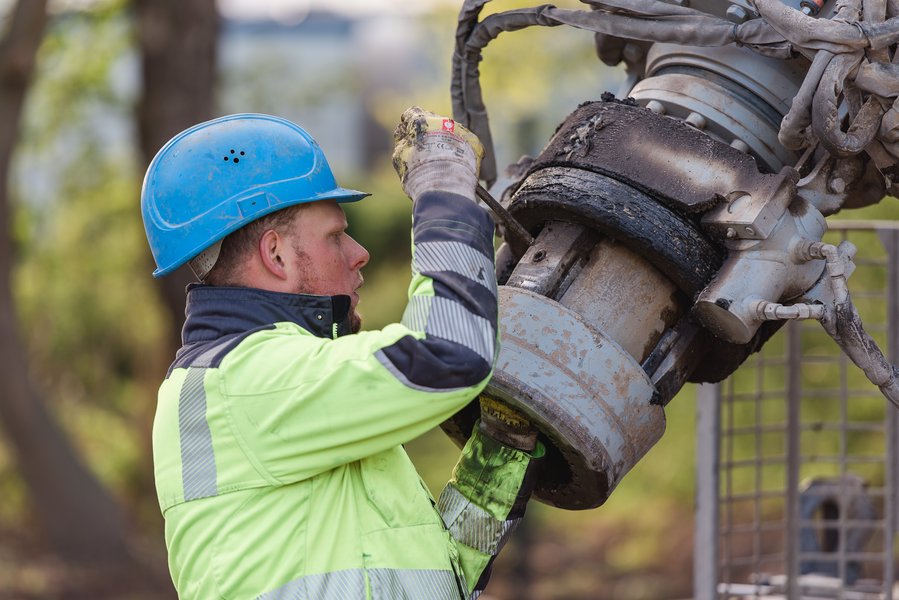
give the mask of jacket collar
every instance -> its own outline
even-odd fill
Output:
[[[345,295],[325,296],[281,293],[253,288],[235,287],[216,287],[193,283],[187,289],[186,319],[182,333],[183,345],[220,339],[225,336],[243,333],[279,322],[290,322],[295,323],[318,337],[334,338],[334,325],[337,324],[337,335],[350,334],[350,297]]]

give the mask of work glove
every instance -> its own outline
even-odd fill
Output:
[[[405,111],[394,133],[395,149],[393,155],[393,165],[400,177],[405,192],[414,201],[426,192],[439,191],[455,193],[475,200],[475,194],[480,164],[484,149],[477,137],[461,125],[452,120],[413,106]]]
[[[532,452],[536,446],[538,431],[523,414],[504,403],[483,395],[479,397],[481,418],[479,427],[482,432],[499,442],[525,452]]]

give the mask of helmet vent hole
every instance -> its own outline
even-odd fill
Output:
[[[224,156],[224,160],[227,162],[230,158],[235,163],[239,163],[240,160],[237,156],[232,156],[239,152],[234,149],[230,149],[230,155],[233,157],[229,157],[228,155]],[[238,155],[245,156],[245,151],[240,150]]]

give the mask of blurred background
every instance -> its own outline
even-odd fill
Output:
[[[173,598],[163,543],[163,523],[154,492],[150,440],[156,391],[178,346],[187,273],[156,282],[139,214],[140,181],[152,156],[171,136],[197,122],[232,112],[265,112],[298,121],[318,139],[342,185],[371,192],[373,197],[348,209],[351,232],[372,254],[361,302],[366,328],[377,328],[401,318],[409,275],[410,208],[390,164],[391,132],[404,108],[413,104],[450,114],[449,72],[459,0],[0,0],[0,415],[0,598]],[[498,562],[485,599],[669,599],[690,597],[692,582],[695,388],[690,386],[667,407],[668,432],[601,508],[576,514],[532,503],[525,521]],[[482,67],[485,101],[490,108],[499,166],[540,151],[556,127],[579,103],[616,89],[624,74],[596,60],[592,34],[560,28],[506,34],[487,49]],[[407,446],[435,496],[448,477],[459,451],[441,432],[432,432]],[[504,0],[495,3],[503,10],[535,3]]]

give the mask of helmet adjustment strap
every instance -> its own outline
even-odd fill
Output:
[[[214,266],[220,254],[222,239],[210,246],[188,262],[190,268],[198,279],[198,280],[203,281]]]

